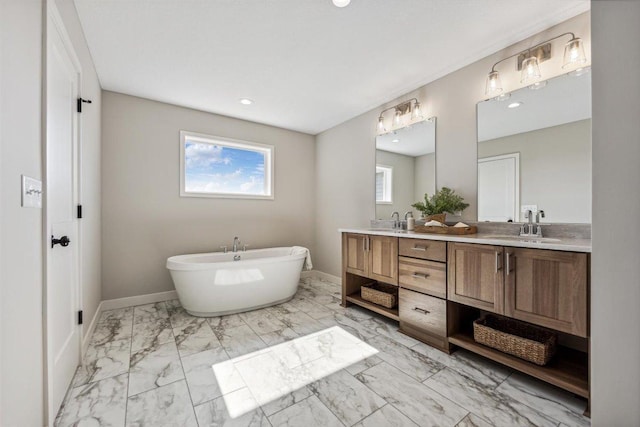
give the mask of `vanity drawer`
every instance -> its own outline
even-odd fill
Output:
[[[404,288],[424,293],[441,298],[446,298],[446,263],[443,263],[404,257],[399,257],[399,285]]]
[[[399,238],[399,255],[404,256],[442,262],[446,262],[446,242],[440,241],[425,240],[409,238]]]
[[[409,290],[400,288],[399,291],[399,314],[401,330],[403,324],[407,324],[411,327],[427,333],[441,337],[446,337],[446,300],[433,297]]]

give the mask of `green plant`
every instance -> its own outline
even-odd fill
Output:
[[[420,211],[426,216],[444,213],[447,212],[453,214],[467,208],[469,204],[464,202],[464,198],[454,193],[456,192],[447,187],[442,187],[440,191],[436,191],[434,195],[430,197],[425,193],[424,198],[424,202],[418,202],[411,205],[413,207]]]

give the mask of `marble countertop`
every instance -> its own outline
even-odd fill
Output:
[[[591,239],[564,238],[552,239],[543,238],[539,240],[535,238],[531,238],[515,236],[497,236],[493,234],[488,234],[482,233],[467,235],[454,235],[436,234],[418,233],[411,231],[384,229],[360,228],[340,228],[339,232],[357,233],[408,238],[431,240],[496,245],[514,247],[556,250],[562,251],[591,253],[592,249],[591,244]]]

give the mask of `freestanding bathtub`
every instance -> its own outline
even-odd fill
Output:
[[[277,304],[290,300],[296,292],[307,253],[305,248],[297,247],[281,247],[246,251],[233,253],[208,253],[173,256],[167,259],[166,267],[170,271],[180,302],[187,312],[194,316],[211,317],[246,311]],[[233,259],[239,256],[239,261]]]

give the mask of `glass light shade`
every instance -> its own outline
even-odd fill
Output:
[[[488,76],[486,83],[485,94],[489,96],[495,96],[499,94],[503,91],[501,80],[498,71],[491,71]]]
[[[378,120],[377,130],[378,134],[382,134],[386,133],[387,130],[386,130],[384,122],[384,117],[381,115]]]
[[[528,57],[523,61],[522,66],[521,83],[529,83],[541,77],[541,75],[538,63],[538,59],[535,57]]]
[[[528,86],[530,90],[538,90],[543,88],[547,85],[547,81],[545,80],[546,81],[541,81],[533,83],[532,85]]]
[[[569,67],[586,63],[586,58],[584,50],[583,41],[579,38],[574,38],[565,45],[563,65],[562,67],[563,69]]]
[[[421,109],[421,105],[417,100],[412,110],[412,115],[411,117],[413,121],[419,120],[423,118],[423,114]]]
[[[396,128],[400,127],[402,123],[402,117],[401,112],[398,108],[397,110],[396,108],[393,120],[393,127]]]
[[[337,7],[343,7],[347,6],[350,2],[350,0],[333,0],[333,4]]]

